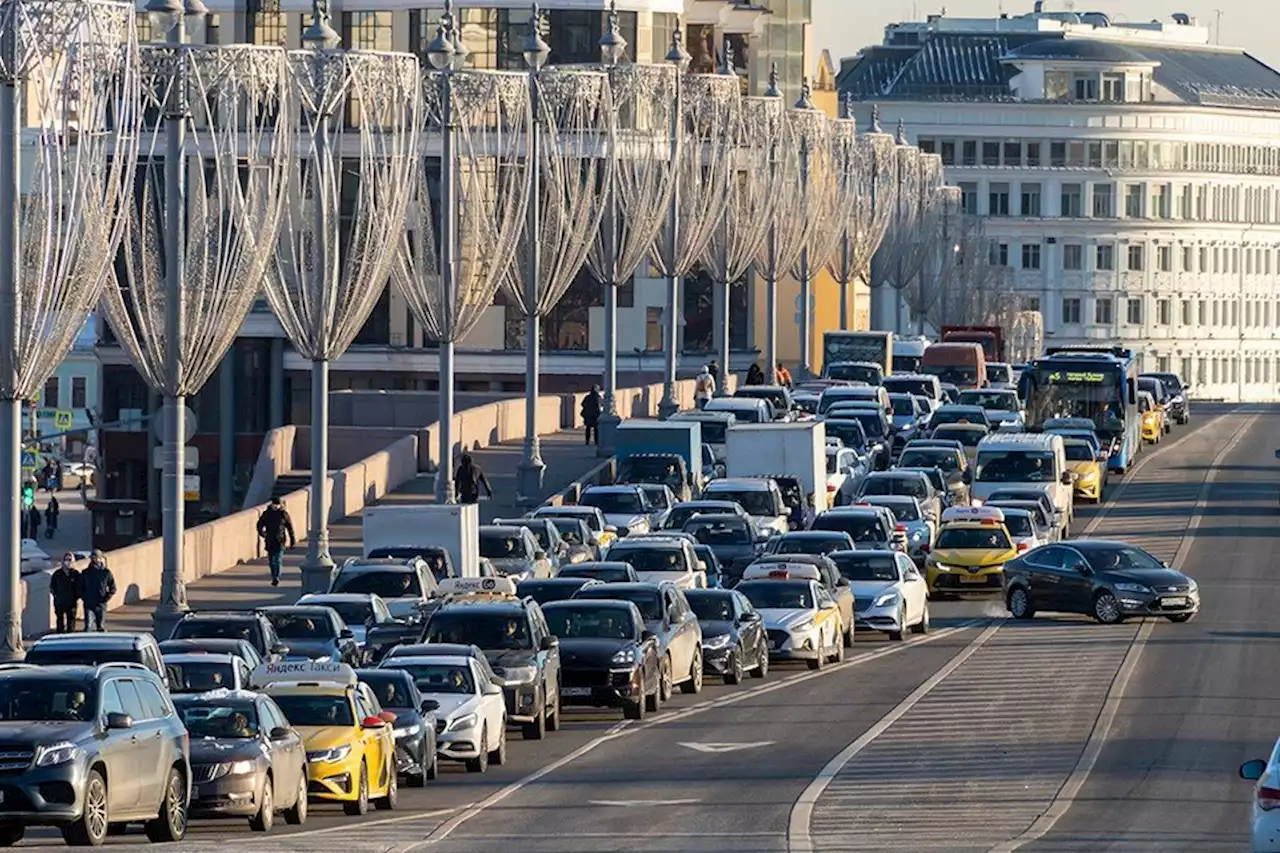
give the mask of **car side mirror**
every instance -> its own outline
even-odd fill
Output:
[[[483,686],[483,693],[487,696],[494,696],[501,695],[503,692],[502,688],[493,683]]]
[[[1262,777],[1266,770],[1267,762],[1261,759],[1254,759],[1243,763],[1239,769],[1240,778],[1250,781],[1256,781]]]
[[[554,636],[548,635],[543,637],[540,643],[540,651],[549,651],[558,647],[558,638]]]
[[[534,560],[543,560],[547,559],[547,555],[546,551],[542,550],[537,550],[534,554]]]
[[[108,730],[123,730],[132,729],[134,724],[131,716],[123,713],[107,713],[106,726]]]
[[[292,735],[292,731],[289,728],[278,726],[271,729],[269,733],[269,739],[273,741],[283,740],[288,738]]]
[[[271,647],[270,652],[271,654],[280,656],[287,655],[291,651],[289,647],[283,644],[277,643]]]
[[[1073,483],[1074,479],[1073,473],[1069,471],[1064,471],[1061,476],[1060,479],[1061,484],[1066,485],[1070,485]]]
[[[1165,568],[1169,568],[1171,567],[1169,562],[1167,561],[1161,561],[1161,566]]]
[[[378,716],[368,716],[362,720],[361,726],[365,729],[380,729],[386,726],[386,721]]]
[[[439,709],[440,705],[438,701],[433,699],[427,699],[422,702],[420,709],[421,713],[432,713]]]
[[[347,628],[343,628],[339,634],[339,638],[346,640],[354,639],[354,634],[351,629]]]

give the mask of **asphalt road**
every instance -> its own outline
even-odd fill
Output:
[[[400,810],[352,820],[335,807],[316,807],[302,829],[279,826],[268,836],[254,834],[240,821],[197,821],[179,850],[203,853],[238,844],[255,851],[506,853],[610,853],[614,851],[729,853],[883,850],[1008,851],[1238,851],[1246,849],[1248,786],[1234,778],[1240,760],[1265,755],[1280,726],[1269,712],[1280,692],[1272,615],[1280,604],[1269,577],[1280,481],[1273,452],[1280,444],[1279,410],[1200,406],[1192,426],[1180,428],[1121,482],[1114,482],[1102,507],[1080,509],[1074,531],[1131,539],[1190,572],[1200,581],[1205,609],[1191,624],[1144,621],[1106,628],[1080,618],[1047,616],[1026,624],[1009,624],[995,603],[935,602],[932,633],[896,645],[878,636],[861,636],[847,663],[818,673],[786,666],[736,688],[709,684],[700,696],[681,696],[641,723],[621,723],[617,715],[574,714],[564,730],[536,743],[512,739],[508,764],[482,776],[451,767],[425,790],[401,789]],[[107,845],[121,851],[152,849],[132,833]],[[57,834],[37,832],[25,845],[60,844]]]

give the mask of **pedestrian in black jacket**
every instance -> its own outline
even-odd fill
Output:
[[[117,592],[116,582],[113,575],[107,566],[105,555],[101,550],[94,550],[91,555],[89,566],[81,575],[82,598],[85,610],[85,631],[95,630],[100,631],[105,630],[105,614],[108,604]]]
[[[598,423],[602,410],[602,401],[599,386],[594,386],[584,398],[581,405],[581,414],[585,428],[585,444],[591,444],[594,436],[594,444],[599,445]]]
[[[475,463],[469,453],[462,453],[459,465],[454,474],[454,484],[459,502],[466,504],[475,504],[479,498],[480,489],[482,485],[488,497],[492,498],[492,489],[482,469]]]
[[[296,538],[291,518],[278,497],[272,499],[268,507],[260,516],[257,527],[258,535],[263,539],[272,579],[272,586],[278,586],[282,568],[282,557],[285,550],[296,546]]]
[[[42,518],[40,511],[34,505],[29,508],[27,515],[28,533],[28,538],[38,539]]]
[[[55,536],[58,524],[58,518],[60,510],[59,504],[56,498],[51,496],[48,504],[45,510],[45,517],[46,537],[51,539]]]
[[[79,601],[82,594],[82,581],[80,573],[74,566],[74,555],[69,552],[63,556],[60,564],[50,577],[50,590],[56,617],[56,632],[61,633],[74,632]]]

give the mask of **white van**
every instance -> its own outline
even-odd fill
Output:
[[[774,409],[768,400],[757,398],[731,397],[722,397],[714,399],[707,403],[701,411],[705,413],[710,412],[726,412],[734,415],[738,423],[771,423],[774,419]]]
[[[1061,435],[1043,433],[992,434],[978,442],[971,492],[974,499],[983,500],[998,490],[1012,488],[1033,488],[1044,493],[1050,500],[1063,524],[1062,535],[1065,539],[1073,514],[1073,476],[1067,467],[1063,439]]]

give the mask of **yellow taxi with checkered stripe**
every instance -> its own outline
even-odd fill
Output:
[[[926,560],[926,578],[931,597],[938,598],[948,596],[973,597],[1001,595],[1004,564],[1017,556],[1016,544],[1006,528],[1003,510],[993,507],[952,507],[943,512],[939,532],[934,547]]]
[[[838,604],[822,585],[817,567],[801,563],[765,563],[748,567],[735,590],[747,597],[763,619],[769,646],[770,660],[804,660],[810,669],[819,670],[828,663],[838,663],[844,659],[843,637],[845,632]]]

